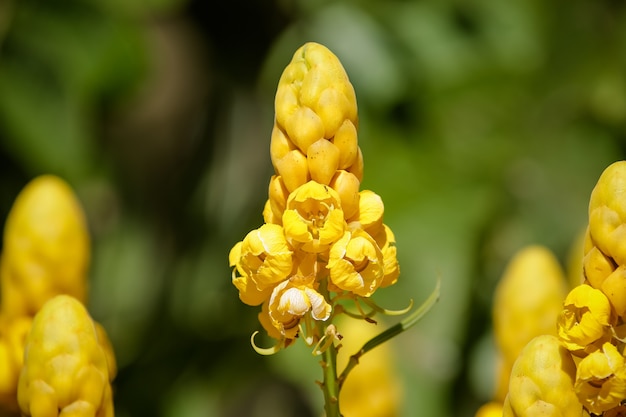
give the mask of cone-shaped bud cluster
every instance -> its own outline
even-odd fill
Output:
[[[84,303],[87,296],[87,273],[90,255],[90,243],[85,216],[77,199],[69,185],[56,176],[45,175],[36,178],[26,185],[16,199],[6,221],[3,239],[3,250],[0,262],[0,408],[12,412],[17,412],[18,377],[22,368],[27,335],[30,331],[33,318],[50,299],[61,294],[67,294]],[[116,369],[114,353],[103,328],[96,323],[96,328],[107,356],[111,376],[115,375]]]
[[[59,295],[49,300],[35,316],[31,330],[26,340],[26,347],[23,367],[19,378],[18,397],[19,406],[24,416],[57,416],[112,417],[114,414],[110,381],[113,377],[106,345],[108,341],[101,341],[101,335],[82,303],[69,295]]]
[[[279,80],[275,102],[275,122],[271,137],[270,152],[275,174],[269,181],[268,199],[263,212],[264,225],[250,233],[232,248],[229,257],[230,265],[234,268],[232,280],[244,303],[262,306],[259,318],[264,327],[272,337],[289,342],[299,334],[301,320],[327,320],[332,312],[331,300],[322,295],[328,291],[351,294],[355,297],[369,297],[379,288],[394,284],[399,276],[394,234],[383,222],[384,206],[381,197],[371,191],[360,189],[363,172],[363,159],[357,140],[357,105],[354,90],[338,58],[324,46],[316,43],[307,43],[297,50]],[[324,289],[318,288],[324,280]]]

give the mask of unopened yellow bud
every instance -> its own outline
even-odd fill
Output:
[[[617,315],[623,318],[626,316],[626,265],[620,265],[602,282],[601,287],[602,292],[607,296]]]
[[[359,189],[360,183],[357,177],[347,171],[339,170],[335,174],[330,183],[330,185],[339,195],[343,212],[346,219],[352,218],[358,212],[360,198]]]
[[[337,131],[332,141],[339,150],[340,154],[339,169],[347,169],[357,162],[358,148],[357,129],[351,120],[345,120],[344,122]]]
[[[35,316],[31,330],[27,338],[23,367],[20,375],[18,387],[18,403],[24,416],[93,416],[112,417],[114,413],[110,383],[111,377],[107,360],[108,355],[98,338],[98,331],[82,303],[70,296],[60,295],[48,301]]]
[[[280,159],[276,160],[275,165],[277,172],[282,178],[289,192],[292,192],[300,186],[309,181],[310,177],[308,166],[307,157],[300,151],[296,149],[288,152],[285,156]]]
[[[334,175],[339,165],[340,156],[340,152],[339,148],[329,141],[325,139],[320,139],[309,146],[307,154],[308,167],[310,171],[311,179],[322,184],[329,184]]]
[[[534,337],[543,334],[555,334],[556,318],[562,307],[562,303],[566,293],[566,287],[564,274],[556,258],[546,247],[533,245],[520,250],[509,263],[495,291],[493,310],[494,332],[497,345],[502,353],[505,361],[510,366],[517,357],[524,346]]]
[[[1,294],[0,307],[5,314],[18,316],[25,315],[34,315],[48,299],[58,294],[69,294],[82,301],[86,300],[87,283],[86,276],[90,255],[90,244],[85,217],[78,201],[70,187],[58,177],[46,175],[32,180],[19,194],[7,218],[4,234],[4,245],[2,257],[1,278],[2,289]]]
[[[595,288],[600,289],[605,279],[615,270],[615,266],[611,259],[608,257],[596,247],[594,246],[586,253],[583,259],[583,264],[584,276],[590,285]]]
[[[626,192],[626,161],[618,161],[607,167],[601,175],[591,194],[589,205],[589,228],[591,239],[600,250],[607,256],[613,259],[619,265],[626,264],[626,247],[623,243],[626,239]]]
[[[268,223],[282,224],[282,216],[284,212],[289,194],[289,192],[281,176],[277,175],[273,175],[270,180],[268,193],[269,195],[269,204],[274,219],[274,221],[265,221]]]
[[[541,335],[531,340],[522,351],[513,366],[509,386],[509,392],[506,398],[502,417],[533,417],[544,416],[548,417],[581,416],[583,412],[583,408],[576,395],[574,389],[576,366],[568,350],[562,346],[556,337],[549,335]]]
[[[18,411],[17,398],[17,387],[19,374],[23,365],[23,358],[26,341],[26,337],[31,328],[32,318],[28,316],[13,317],[3,316],[0,320],[0,410],[14,411]]]

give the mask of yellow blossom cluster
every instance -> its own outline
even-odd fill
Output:
[[[514,363],[503,408],[503,416],[622,416],[626,410],[626,360],[624,356],[626,343],[625,325],[626,313],[626,248],[623,243],[626,236],[626,161],[618,161],[607,167],[600,177],[591,194],[589,206],[589,224],[586,232],[582,262],[584,282],[572,288],[566,296],[561,309],[556,318],[556,336],[550,335],[537,336],[528,343]]]
[[[244,303],[254,306],[262,305],[259,320],[269,335],[286,347],[305,329],[313,329],[315,322],[328,320],[333,311],[334,301],[329,297],[332,292],[339,298],[368,298],[378,289],[395,283],[399,275],[394,234],[383,222],[384,205],[380,196],[369,190],[360,190],[363,173],[363,157],[357,141],[357,104],[354,90],[343,67],[337,57],[324,46],[310,42],[298,49],[280,77],[275,100],[275,121],[271,137],[270,152],[275,173],[269,181],[268,198],[263,213],[264,224],[249,233],[230,250],[229,261],[233,271],[232,281]],[[305,331],[306,341],[312,340]]]
[[[56,176],[44,175],[34,179],[20,192],[7,218],[3,238],[3,249],[0,261],[0,408],[5,412],[33,416],[113,416],[110,382],[116,374],[116,363],[112,347],[103,327],[91,319],[83,305],[87,296],[87,273],[90,255],[90,244],[85,217],[80,205],[69,185]]]

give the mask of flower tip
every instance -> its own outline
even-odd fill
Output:
[[[267,348],[262,348],[256,345],[254,338],[259,332],[260,331],[255,331],[251,336],[250,342],[251,341],[252,348],[259,354],[265,356],[270,356],[276,353],[281,350],[283,343],[283,341],[278,341],[274,346]]]

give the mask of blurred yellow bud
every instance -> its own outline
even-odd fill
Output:
[[[91,416],[112,417],[114,413],[110,382],[112,377],[109,373],[108,354],[102,347],[95,325],[83,305],[73,297],[65,295],[59,295],[48,301],[35,316],[30,333],[27,338],[23,367],[19,378],[18,391],[18,403],[24,416]]]
[[[482,405],[476,412],[475,417],[502,417],[503,413],[503,404],[496,401],[492,401]]]
[[[51,175],[45,175],[36,178],[26,185],[16,199],[7,218],[4,233],[4,243],[0,273],[1,278],[0,307],[4,314],[16,316],[28,315],[33,316],[47,300],[58,294],[70,294],[83,302],[86,301],[87,285],[86,277],[90,255],[90,244],[86,220],[80,204],[69,185],[59,178]]]
[[[0,319],[0,410],[12,411],[14,412],[18,411],[17,396],[17,387],[19,374],[23,365],[23,358],[27,335],[31,328],[32,320],[31,316],[24,316],[14,317],[2,316]]]
[[[395,367],[393,345],[389,343],[385,343],[368,352],[359,359],[359,363],[350,373],[344,383],[340,392],[340,406],[342,415],[346,417],[398,417],[400,413],[400,407],[404,394],[399,376]],[[342,315],[336,326],[343,337],[342,346],[338,353],[337,364],[339,370],[343,369],[348,362],[350,355],[354,354],[370,339],[380,333],[381,329],[377,326],[363,320],[355,319]]]
[[[503,417],[536,417],[540,416],[561,417],[577,417],[582,415],[583,408],[574,391],[574,383],[576,371],[576,366],[568,350],[562,346],[557,338],[551,335],[542,335],[534,338],[526,345],[513,365],[509,386],[509,392],[505,400],[503,411]]]
[[[495,339],[506,366],[510,367],[526,344],[536,336],[544,334],[555,334],[556,318],[562,307],[562,303],[566,293],[566,287],[564,274],[558,261],[551,251],[542,246],[533,245],[524,248],[515,254],[507,266],[501,279],[498,283],[495,291],[493,305],[493,322]]]

